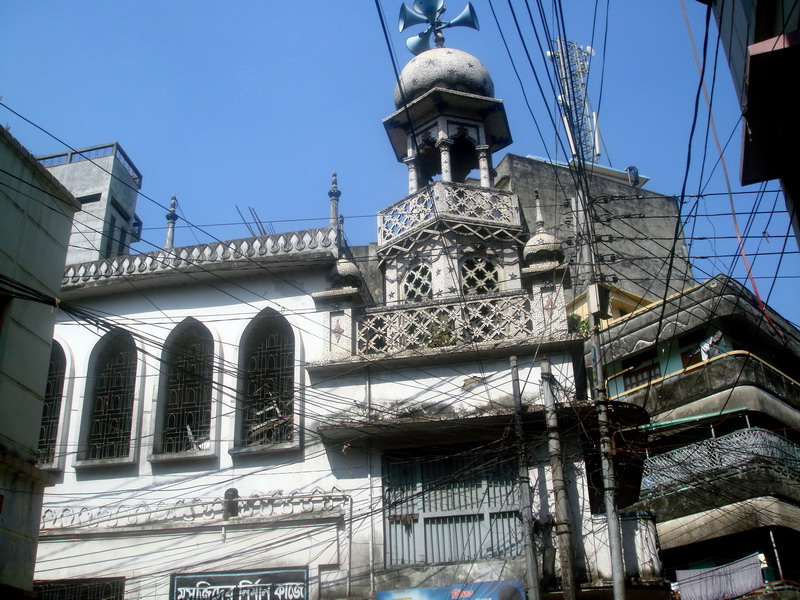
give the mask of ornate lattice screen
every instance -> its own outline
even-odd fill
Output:
[[[54,462],[56,445],[66,368],[66,361],[65,354],[60,344],[54,341],[52,345],[48,376],[46,386],[38,449],[37,464],[50,464]]]
[[[418,301],[430,298],[432,297],[432,291],[431,270],[429,265],[425,263],[417,263],[410,268],[403,280],[403,298],[407,301]]]
[[[487,257],[480,254],[465,256],[461,263],[461,272],[462,290],[465,295],[472,295],[483,294],[497,291],[499,286],[499,269],[496,263]]]
[[[294,418],[294,338],[290,326],[283,317],[275,314],[261,314],[246,331],[240,353],[240,370],[243,376],[242,397],[242,414],[240,434],[240,445],[253,446],[292,441]]]
[[[86,458],[91,459],[120,458],[129,456],[137,359],[135,344],[130,334],[123,332],[113,332],[108,334],[101,340],[102,348],[97,358],[93,372],[92,392],[89,396],[91,400],[91,410]]]
[[[162,375],[165,379],[163,390],[164,409],[160,452],[171,453],[205,449],[209,443],[210,435],[213,365],[214,351],[213,338],[207,328],[197,321],[193,320],[179,328],[167,342],[167,348],[162,365]]]

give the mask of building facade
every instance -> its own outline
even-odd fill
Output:
[[[405,95],[384,124],[398,160],[408,168],[409,195],[378,214],[378,242],[367,247],[347,247],[338,217],[339,192],[335,181],[329,193],[331,220],[327,227],[91,260],[67,266],[61,296],[67,303],[56,327],[55,355],[63,358],[52,387],[64,389],[46,465],[58,480],[45,500],[36,575],[41,598],[259,597],[298,598],[382,597],[489,581],[513,595],[527,592],[520,581],[535,569],[535,586],[527,594],[561,593],[565,580],[589,595],[610,595],[612,572],[599,469],[597,416],[586,395],[582,372],[583,335],[570,330],[565,306],[573,285],[562,241],[547,225],[545,202],[522,203],[511,184],[523,186],[521,175],[499,182],[491,157],[510,143],[508,124],[488,73],[474,56],[444,48],[425,52],[404,68]],[[640,597],[665,597],[654,517],[627,508],[621,518],[627,588]],[[642,465],[634,460],[617,464],[626,491],[619,494],[621,506],[637,501]],[[648,416],[636,406],[618,402],[611,412],[615,430],[646,424]],[[524,489],[531,490],[532,520],[521,520]],[[532,565],[524,559],[526,542],[535,550]]]
[[[800,132],[800,120],[795,109],[797,94],[793,75],[800,67],[800,6],[791,0],[699,0],[711,10],[717,23],[721,43],[726,55],[743,118],[741,181],[744,185],[779,179],[784,194],[787,210],[797,241],[800,246],[800,217],[797,204],[800,200],[800,186],[795,167],[799,157],[796,141]]]
[[[770,309],[759,305],[755,297],[737,282],[719,275],[667,299],[609,323],[603,334],[608,370],[608,389],[611,399],[633,403],[647,410],[653,422],[641,429],[649,432],[640,500],[633,508],[655,512],[666,573],[673,581],[704,579],[710,590],[718,590],[721,583],[752,576],[758,587],[770,591],[779,582],[797,582],[800,578],[796,558],[800,502],[796,492],[800,473],[800,447],[796,432],[800,417],[800,385],[796,376],[800,362],[800,332]]]
[[[0,127],[0,280],[0,557],[0,593],[7,598],[21,598],[31,590],[44,485],[52,483],[50,474],[36,467],[44,398],[49,392],[44,385],[50,360],[55,307],[51,299],[58,297],[72,219],[79,206],[73,197],[55,178],[50,175],[6,129]]]

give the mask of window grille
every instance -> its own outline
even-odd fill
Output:
[[[418,263],[409,269],[403,280],[403,298],[407,301],[419,301],[431,298],[432,294],[431,272],[429,264],[424,263]]]
[[[34,582],[33,589],[39,600],[123,600],[124,596],[125,580],[121,578],[109,578],[105,579],[99,579],[40,581]]]
[[[52,464],[55,460],[55,453],[66,368],[66,360],[64,352],[60,345],[54,341],[51,350],[51,355],[44,399],[44,403],[40,431],[37,460],[37,464]]]
[[[137,357],[135,345],[130,334],[122,332],[112,332],[105,337],[94,368],[92,392],[89,396],[92,402],[88,431],[86,459],[120,458],[129,456]]]
[[[654,379],[661,377],[660,365],[658,362],[626,373],[623,377],[624,388],[626,392],[631,389],[648,383]]]
[[[244,337],[240,355],[240,371],[245,375],[242,390],[242,417],[240,435],[240,443],[244,446],[255,446],[292,441],[294,418],[294,337],[288,322],[281,316],[274,314],[261,314],[250,326]]]
[[[464,562],[484,558],[514,557],[522,554],[521,528],[517,510],[519,489],[514,476],[514,462],[500,455],[472,455],[446,458],[402,460],[387,457],[385,465],[384,494],[387,563],[391,565],[422,563]]]
[[[177,329],[167,342],[162,367],[162,376],[166,382],[162,385],[163,414],[160,451],[164,453],[174,453],[208,448],[210,438],[212,387],[214,348],[213,338],[207,328],[191,318]]]
[[[497,291],[499,286],[499,268],[493,261],[482,255],[470,255],[463,259],[461,266],[462,291],[466,295],[483,294]]]

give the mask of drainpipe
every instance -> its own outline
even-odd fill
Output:
[[[543,359],[540,366],[543,397],[547,429],[548,445],[555,501],[555,513],[556,521],[555,526],[562,577],[562,592],[564,600],[576,600],[576,586],[571,533],[571,514],[565,482],[563,461],[555,402],[551,388],[552,381],[551,366],[549,360]]]
[[[533,537],[533,523],[529,467],[527,457],[527,450],[524,440],[521,414],[522,410],[517,361],[517,357],[513,355],[510,359],[512,382],[512,392],[514,399],[514,419],[517,442],[517,452],[519,473],[518,477],[520,490],[519,509],[523,526],[523,538],[526,566],[525,580],[530,600],[540,600],[538,565],[534,550]]]

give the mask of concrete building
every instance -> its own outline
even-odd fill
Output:
[[[54,339],[64,355],[62,413],[55,430],[50,466],[58,480],[45,499],[36,575],[40,597],[175,598],[405,598],[444,592],[449,597],[513,598],[524,594],[526,528],[532,535],[537,583],[527,593],[559,593],[570,576],[586,598],[611,595],[608,528],[600,495],[597,419],[580,377],[584,337],[569,330],[566,303],[573,291],[568,258],[552,228],[570,225],[544,217],[564,208],[565,199],[536,200],[525,159],[511,157],[502,183],[491,157],[510,143],[508,123],[490,77],[476,57],[451,49],[435,49],[412,60],[403,72],[408,110],[398,109],[383,121],[396,156],[408,169],[409,195],[379,213],[377,244],[348,248],[338,219],[340,194],[335,180],[328,194],[331,218],[328,227],[104,258],[67,266],[61,296],[81,312],[61,314]],[[626,510],[621,520],[628,593],[637,598],[666,598],[652,514]],[[642,465],[619,460],[621,507],[637,501]],[[617,402],[611,412],[615,431],[645,425],[648,416],[637,406]],[[520,520],[520,496],[530,479],[533,520],[525,527]],[[522,437],[515,436],[515,417],[520,419]]]
[[[70,190],[81,205],[82,210],[76,217],[72,230],[66,264],[75,264],[128,254],[131,244],[140,240],[142,222],[135,213],[138,192],[142,184],[142,176],[118,143],[111,143],[73,151],[39,157],[40,163]]]
[[[31,590],[44,485],[52,483],[51,475],[36,466],[44,397],[48,392],[44,385],[50,360],[54,318],[54,303],[46,299],[58,297],[72,218],[79,205],[68,191],[42,167],[8,131],[0,127],[0,554],[0,594],[5,598],[24,598]]]
[[[797,241],[800,246],[800,217],[797,204],[800,200],[800,186],[796,166],[800,158],[797,141],[800,136],[800,118],[796,110],[797,94],[795,75],[800,69],[800,5],[792,0],[698,0],[711,7],[718,26],[720,39],[726,55],[743,116],[741,183],[745,185],[779,179]]]
[[[800,537],[800,439],[795,431],[800,423],[800,382],[796,379],[800,362],[800,331],[768,308],[762,311],[752,294],[736,282],[720,275],[662,301],[610,322],[602,334],[608,371],[608,391],[612,400],[633,403],[647,410],[653,423],[639,429],[650,434],[642,482],[642,498],[633,508],[655,512],[666,575],[673,581],[684,579],[695,585],[706,585],[706,597],[737,578],[744,587],[727,591],[729,597],[752,590],[750,580],[763,590],[766,582],[793,582],[795,598],[800,577],[795,553]],[[768,583],[767,592],[781,588]]]

